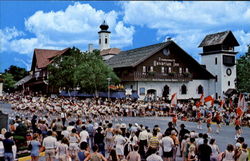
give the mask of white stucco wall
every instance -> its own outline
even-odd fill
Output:
[[[204,94],[206,96],[213,94],[215,89],[214,88],[214,81],[212,80],[194,80],[192,81],[185,82],[171,81],[160,81],[156,82],[150,81],[130,82],[127,82],[123,85],[125,85],[125,88],[131,88],[131,85],[133,85],[133,90],[137,90],[140,98],[138,99],[143,100],[145,96],[145,95],[140,95],[140,88],[145,88],[145,94],[147,93],[147,90],[152,89],[156,90],[156,96],[161,97],[162,97],[162,95],[164,88],[165,85],[168,85],[170,90],[169,92],[169,96],[170,98],[172,94],[177,93],[177,99],[183,99],[196,98],[194,99],[200,98],[201,94],[198,94],[198,86],[201,85],[203,86]],[[181,87],[184,83],[185,84],[187,88],[187,94],[181,94]]]
[[[101,39],[101,44],[99,44],[99,49],[101,50],[105,49],[109,49],[110,47],[110,38],[109,37],[110,33],[108,33],[102,32],[104,33],[99,33],[99,39]],[[105,38],[107,38],[108,39],[107,44],[105,42]]]
[[[216,91],[214,92],[218,93],[218,96],[224,97],[223,91],[224,92],[225,92],[230,88],[235,88],[235,84],[234,80],[236,79],[236,66],[229,67],[224,65],[223,64],[223,55],[228,55],[233,56],[230,54],[215,54],[211,55],[202,55],[202,64],[204,64],[206,65],[206,69],[215,76],[217,75],[217,82],[215,82],[215,87]],[[226,73],[227,68],[230,68],[232,71],[232,73],[229,77]],[[217,66],[215,63],[215,59],[217,56]],[[230,81],[230,86],[228,86],[228,81]]]

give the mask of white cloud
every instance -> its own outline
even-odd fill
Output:
[[[197,47],[206,34],[208,34],[228,30],[232,30],[236,36],[241,46],[238,48],[241,53],[246,48],[245,44],[249,43],[249,36],[250,32],[249,28],[250,24],[250,2],[207,2],[203,1],[197,2],[198,1],[188,2],[179,2],[175,1],[173,2],[169,1],[165,2],[141,2],[132,1],[121,3],[124,10],[124,22],[132,25],[145,26],[151,29],[157,29],[157,35],[156,39],[164,38],[170,36],[182,47],[186,50],[198,60],[199,59],[198,52],[201,51]]]
[[[116,46],[123,47],[131,45],[133,40],[134,28],[131,26],[125,26],[122,22],[118,21],[118,13],[114,11],[106,12],[101,10],[97,10],[93,7],[88,4],[82,4],[77,2],[72,5],[69,5],[65,10],[45,12],[43,11],[37,11],[31,16],[25,20],[25,26],[28,32],[30,32],[35,35],[35,37],[27,38],[15,38],[15,32],[12,33],[12,39],[6,39],[8,38],[5,33],[5,43],[8,43],[8,49],[22,54],[27,54],[31,56],[33,52],[34,48],[47,48],[60,49],[68,47],[75,46],[80,48],[84,50],[87,49],[87,44],[92,43],[98,48],[98,31],[100,30],[99,26],[105,19],[108,24],[113,40],[111,38],[111,46],[118,47]],[[3,49],[6,50],[7,46]]]

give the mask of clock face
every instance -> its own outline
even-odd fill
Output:
[[[163,53],[165,56],[169,56],[170,54],[170,53],[169,49],[165,48],[164,50],[163,48]]]
[[[227,68],[226,73],[229,77],[232,73],[232,70],[229,68]]]

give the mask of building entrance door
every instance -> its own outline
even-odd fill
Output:
[[[165,85],[163,90],[162,97],[165,97],[163,98],[168,99],[169,91],[169,86],[167,85]]]
[[[147,90],[147,96],[149,101],[157,100],[156,99],[156,90],[154,89],[151,89]]]

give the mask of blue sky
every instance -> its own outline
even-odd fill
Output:
[[[95,48],[98,48],[98,36],[99,26],[105,18],[110,27],[111,35],[111,47],[117,47],[123,50],[149,45],[165,41],[169,37],[173,37],[171,38],[199,62],[201,49],[197,48],[202,39],[208,34],[228,30],[232,30],[241,46],[236,49],[240,55],[247,51],[247,45],[250,44],[250,2],[228,2],[224,1],[214,2],[197,1],[187,2],[169,1],[165,2],[161,1],[155,2],[145,1],[147,2],[139,1],[118,2],[112,1],[105,2],[71,1],[0,1],[0,72],[12,65],[23,67],[29,70],[31,64],[34,48],[59,49],[75,46],[82,50],[86,50],[89,43],[93,43]]]

